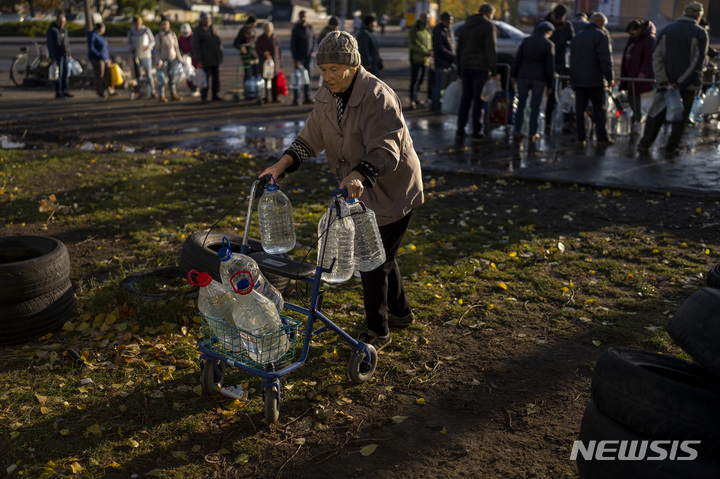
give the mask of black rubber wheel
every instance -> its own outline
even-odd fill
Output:
[[[667,332],[677,344],[691,356],[694,360],[720,377],[720,289],[707,287],[697,291],[684,302],[671,319],[667,326]]]
[[[720,386],[720,381],[703,367],[676,358],[636,349],[624,348],[613,348],[606,351],[597,362],[593,374],[591,390],[593,400],[601,411],[622,424],[644,435],[658,439],[685,440],[701,440],[699,448],[715,456],[720,457]]]
[[[370,352],[370,362],[365,361],[366,355],[358,351],[352,351],[350,357],[348,365],[348,373],[351,380],[358,384],[362,384],[368,381],[372,377],[377,366],[378,357],[376,349],[371,344],[366,344]]]
[[[218,232],[195,232],[184,241],[179,260],[179,266],[184,277],[193,269],[202,272],[207,272],[216,281],[221,282],[219,270],[220,264],[217,254],[222,246],[223,236],[229,240],[232,252],[240,253],[242,244],[242,236],[228,233]],[[277,288],[282,295],[286,293],[290,285],[290,279],[269,273],[261,268],[262,272],[271,284]],[[264,252],[260,241],[252,238],[248,238],[248,254],[255,252]]]
[[[264,395],[264,409],[266,422],[269,424],[275,423],[279,417],[279,402],[278,391],[273,387],[266,387]]]
[[[707,276],[706,281],[706,285],[709,287],[720,289],[720,263],[712,267]]]
[[[60,288],[68,281],[70,273],[70,259],[67,249],[64,244],[55,238],[40,236],[8,236],[0,238],[0,304],[20,303],[55,291]]]
[[[183,278],[181,270],[178,266],[161,267],[151,268],[141,272],[129,275],[121,281],[120,286],[129,293],[144,299],[169,301],[178,298],[193,298],[198,296],[199,288],[195,286],[189,287],[184,291],[175,293],[153,293],[142,291],[138,286],[138,281],[144,278],[153,277],[160,279],[170,279]]]
[[[16,344],[29,341],[56,330],[66,322],[72,319],[74,315],[74,292],[69,278],[62,286],[51,292],[23,302],[6,304],[0,304],[0,344],[5,345]]]
[[[669,453],[666,460],[597,460],[596,456],[586,459],[578,450],[577,463],[581,479],[621,479],[625,478],[642,479],[667,479],[720,477],[720,463],[701,455],[692,460],[669,460]],[[579,439],[585,447],[589,447],[591,441],[596,441],[596,448],[599,441],[653,441],[650,437],[644,436],[620,424],[606,415],[591,401],[586,408],[580,428]],[[678,449],[676,458],[688,458],[690,454]],[[645,457],[658,457],[658,454],[650,450],[648,444]],[[671,446],[667,443],[660,446],[667,451]],[[636,455],[641,443],[637,442],[635,446]],[[616,451],[620,446],[616,442],[612,446]],[[616,457],[612,454],[605,453],[604,457]],[[688,447],[695,449],[695,443]]]
[[[222,385],[224,379],[226,367],[226,363],[219,360],[201,360],[202,384],[202,388],[203,394],[210,396],[218,394]]]

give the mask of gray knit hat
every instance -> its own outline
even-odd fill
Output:
[[[320,43],[316,56],[316,63],[319,65],[326,63],[332,63],[343,64],[353,66],[358,66],[362,63],[357,43],[354,37],[345,31],[334,31],[327,34]]]

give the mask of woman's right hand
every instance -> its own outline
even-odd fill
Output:
[[[293,159],[289,155],[285,154],[274,164],[268,167],[257,176],[260,177],[270,174],[279,184],[281,177],[287,168],[293,164]]]

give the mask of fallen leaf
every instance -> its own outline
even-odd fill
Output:
[[[161,477],[163,474],[164,470],[160,469],[154,469],[150,471],[146,473],[145,472],[145,476],[152,476]]]
[[[374,453],[377,447],[377,444],[370,444],[360,449],[359,453],[363,456],[368,456]]]
[[[419,405],[424,405],[425,403],[425,399],[423,398],[417,398],[415,402]]]
[[[240,453],[242,454],[238,455],[234,462],[239,465],[243,465],[247,463],[249,460],[249,455],[245,453]]]
[[[393,416],[392,419],[393,422],[397,424],[401,423],[407,419],[408,419],[408,416]]]
[[[80,472],[85,469],[77,462],[73,462],[70,466],[71,469],[74,474],[76,474]]]

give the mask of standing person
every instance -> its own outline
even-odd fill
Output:
[[[58,14],[55,21],[51,23],[46,33],[47,47],[49,56],[53,63],[58,65],[59,69],[59,75],[57,80],[55,80],[55,97],[62,99],[75,96],[68,91],[68,84],[69,72],[68,63],[71,58],[70,45],[68,31],[66,25],[66,17],[62,14]]]
[[[566,19],[567,11],[566,6],[559,4],[546,16],[545,20],[553,24],[554,30],[550,38],[555,46],[555,72],[559,75],[568,75],[568,68],[566,64],[566,52],[570,44],[576,33],[572,22]],[[555,108],[557,103],[556,92],[548,96],[545,114],[546,118],[552,118],[552,113]],[[567,80],[559,80],[559,92],[567,85]],[[545,129],[549,131],[549,121]]]
[[[463,26],[459,29],[456,60],[459,75],[462,81],[462,94],[458,117],[456,138],[461,139],[466,136],[465,129],[472,105],[472,140],[481,141],[485,137],[484,128],[484,111],[487,104],[481,100],[481,93],[483,86],[490,76],[497,78],[497,50],[496,31],[492,19],[496,10],[489,2],[480,6],[478,14],[470,16]]]
[[[202,68],[205,73],[207,80],[206,85],[201,88],[201,101],[206,103],[210,86],[212,86],[212,101],[221,101],[220,93],[219,66],[223,61],[223,51],[222,40],[215,32],[212,25],[212,17],[203,11],[200,16],[200,24],[195,29],[193,33],[193,53],[199,68]]]
[[[455,61],[455,41],[453,32],[451,28],[454,20],[453,14],[446,11],[440,17],[440,22],[433,30],[433,35],[432,39],[435,65],[435,82],[432,94],[432,108],[435,113],[441,114],[441,92],[447,86],[449,77],[452,75]]]
[[[652,65],[652,54],[656,39],[656,27],[651,21],[637,19],[628,23],[626,31],[630,36],[624,50],[621,65],[621,77],[652,79],[654,77]],[[653,82],[635,82],[621,81],[619,89],[628,91],[631,107],[633,111],[632,123],[636,125],[640,120],[642,115],[641,106],[641,94],[653,90]]]
[[[281,44],[274,32],[274,26],[272,22],[267,22],[264,27],[264,32],[258,37],[255,45],[257,54],[261,58],[266,58],[267,52],[274,63],[274,76],[272,79],[272,99],[273,103],[282,103],[278,98],[277,85],[277,79],[278,75],[282,69],[282,57]]]
[[[316,156],[324,150],[331,170],[335,174],[340,188],[347,190],[347,199],[359,199],[375,213],[386,255],[386,262],[373,271],[361,273],[367,329],[359,339],[380,351],[391,343],[389,328],[407,326],[414,321],[414,315],[404,290],[402,277],[396,260],[396,256],[414,209],[424,202],[420,163],[403,117],[401,100],[392,89],[376,77],[368,73],[360,64],[360,56],[356,41],[349,33],[340,31],[328,34],[320,45],[317,54],[317,60],[324,82],[317,95],[315,105],[302,130],[278,162],[263,171],[261,175],[270,174],[277,179],[285,172],[289,173],[298,169],[308,158]]]
[[[427,13],[423,12],[418,19],[409,30],[409,40],[411,71],[410,88],[410,107],[413,111],[424,104],[418,100],[418,94],[421,88],[426,69],[430,64],[430,58],[433,54],[432,39],[432,35],[428,26],[428,18]]]
[[[104,36],[106,26],[102,23],[96,23],[94,30],[87,33],[88,51],[88,58],[93,68],[95,83],[95,89],[98,96],[103,99],[107,96],[116,96],[117,94],[112,84],[111,71],[112,62],[109,55],[108,41]]]
[[[384,13],[380,15],[379,20],[379,24],[381,31],[381,35],[385,35],[385,29],[388,23],[389,19],[388,14]]]
[[[679,147],[681,138],[689,118],[690,112],[697,90],[702,87],[702,70],[708,51],[708,32],[697,23],[703,14],[703,5],[696,1],[688,3],[684,10],[684,15],[662,29],[658,36],[653,55],[653,69],[656,81],[660,88],[666,90],[672,88],[679,91],[684,106],[681,121],[671,123],[671,132],[665,147],[666,154],[671,155],[676,153]],[[642,153],[646,153],[656,138],[665,120],[665,109],[653,118],[648,116],[643,135],[638,145],[638,150]]]
[[[250,78],[260,74],[260,59],[265,57],[259,57],[256,48],[256,30],[257,19],[254,15],[250,14],[247,18],[244,26],[239,31],[233,43],[234,47],[239,50],[240,56],[240,64],[244,70],[244,82]]]
[[[293,27],[291,33],[291,51],[296,69],[302,66],[307,70],[310,77],[312,80],[312,58],[314,54],[315,45],[312,27],[307,21],[307,13],[303,10],[299,12],[299,20]],[[304,98],[303,103],[313,103],[310,94],[310,84],[303,85],[304,93]],[[300,106],[299,94],[300,95],[299,87],[294,88],[294,100],[293,105]]]
[[[135,77],[139,81],[142,75],[146,78],[149,84],[150,93],[152,98],[157,98],[157,94],[155,90],[155,85],[154,76],[152,70],[152,52],[155,45],[155,39],[148,27],[143,25],[143,20],[141,16],[135,15],[132,20],[133,26],[128,32],[127,37],[128,46],[133,58]]]
[[[532,141],[538,140],[541,135],[537,132],[538,120],[543,93],[551,94],[555,67],[555,60],[554,45],[549,39],[554,29],[553,23],[543,21],[536,26],[532,35],[523,40],[514,59],[511,76],[517,83],[519,96],[514,128],[515,136],[520,137],[523,124],[523,116],[529,91],[532,96],[530,117],[528,121],[528,135]]]
[[[179,79],[174,78],[178,73],[182,56],[176,34],[170,28],[170,21],[166,18],[162,16],[160,24],[160,30],[155,37],[155,52],[157,59],[156,66],[165,73],[170,92],[170,99],[173,101],[180,101],[183,99],[177,93],[177,84]],[[159,86],[159,97],[161,102],[167,103],[168,99],[165,95],[165,89],[168,85]]]
[[[191,63],[194,68],[198,68],[197,61],[193,58],[192,41],[192,35],[193,37],[192,29],[188,23],[183,23],[180,28],[181,35],[178,38],[178,43],[183,56],[189,56],[191,59]],[[197,85],[188,78],[186,82],[191,94],[191,96],[196,97],[200,95],[200,93]]]
[[[316,44],[319,45],[324,37],[330,32],[339,30],[340,26],[339,25],[339,19],[335,16],[331,16],[329,20],[327,25],[322,29],[316,40]]]
[[[571,46],[571,54],[570,81],[575,89],[576,103],[575,110],[578,146],[584,146],[586,142],[585,113],[589,101],[592,102],[592,115],[595,125],[597,142],[597,146],[606,146],[613,143],[608,137],[606,126],[607,112],[606,89],[613,84],[613,70],[612,51],[609,36],[604,28],[607,23],[607,17],[598,11],[591,15],[589,24],[572,39]]]
[[[361,57],[361,64],[367,71],[373,75],[378,76],[383,67],[383,63],[379,53],[379,44],[377,39],[373,33],[375,31],[377,24],[375,17],[371,14],[363,18],[363,23],[357,37],[358,46]]]

